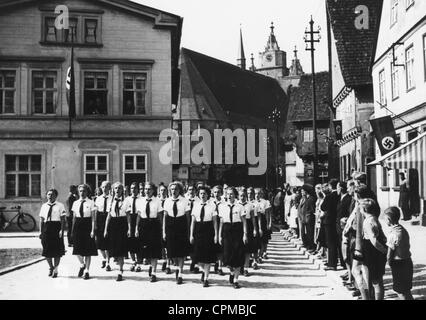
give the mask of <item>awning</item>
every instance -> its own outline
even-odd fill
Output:
[[[369,166],[374,165],[381,165],[386,168],[399,170],[416,169],[419,174],[419,180],[420,193],[425,200],[426,198],[426,176],[425,178],[426,170],[426,131],[414,139],[376,160],[368,164]]]

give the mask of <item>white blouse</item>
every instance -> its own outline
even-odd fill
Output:
[[[178,212],[176,217],[180,217],[185,215],[187,213],[186,212],[190,211],[190,202],[185,198],[181,196],[180,195],[177,199],[177,206]],[[174,217],[173,208],[174,203],[173,198],[168,198],[165,200],[164,207],[164,211],[166,215],[173,218]]]
[[[230,223],[230,209],[232,205],[228,202],[224,202],[226,203],[222,203],[219,207],[219,215],[223,222],[224,223]],[[241,205],[236,202],[234,202],[232,210],[232,223],[242,222],[242,221],[241,217],[245,215],[244,209]]]
[[[80,213],[80,206],[83,201],[84,201],[83,208],[83,218],[87,218],[91,217],[93,212],[97,210],[94,203],[95,202],[88,198],[84,199],[81,199],[81,198],[73,202],[72,210],[76,218],[81,218]]]
[[[63,204],[59,202],[55,202],[52,204],[49,202],[45,202],[41,207],[39,216],[44,219],[45,222],[50,221],[54,221],[56,222],[61,221],[61,216],[66,216],[66,212],[65,208]],[[52,207],[51,217],[48,220],[48,213],[50,209],[51,205]]]
[[[149,217],[152,218],[157,218],[159,213],[163,211],[163,209],[161,205],[161,201],[159,198],[155,197],[151,197],[149,203]],[[136,202],[136,209],[137,213],[141,218],[145,219],[147,218],[146,211],[146,206],[148,199],[147,197],[139,198]]]
[[[245,217],[250,219],[252,216],[252,211],[254,216],[257,216],[257,212],[256,207],[252,202],[247,202],[244,204],[240,202],[238,202],[239,204],[243,206],[244,211],[244,215]]]
[[[131,214],[133,214],[133,203],[134,197],[133,195],[125,198],[124,202],[125,202],[124,206],[126,207],[128,212]],[[136,199],[134,211],[134,214],[137,214],[137,203],[139,199],[141,199],[142,198],[138,195],[135,197]]]
[[[217,216],[217,214],[215,206],[212,202],[208,201],[205,204],[200,201],[195,204],[191,215],[195,218],[197,222],[201,222],[201,211],[203,204],[204,204],[204,217],[203,221],[205,222],[209,222],[213,220],[213,216]]]
[[[98,212],[105,213],[103,212],[108,213],[110,210],[111,200],[111,196],[107,196],[101,195],[102,196],[98,196],[95,201],[95,205]],[[105,199],[107,200],[106,204],[107,204],[105,209],[104,207]]]
[[[221,199],[222,200],[217,200],[216,198],[212,198],[210,199],[209,200],[209,201],[214,207],[217,214],[219,214],[219,206],[224,203],[226,202]],[[216,204],[217,206],[217,211],[216,208]]]
[[[265,214],[266,210],[270,208],[271,206],[269,201],[264,199],[259,199],[261,200],[255,200],[257,208],[257,211],[258,215],[263,214]]]
[[[131,207],[129,207],[129,203],[125,200],[122,200],[121,198],[119,199],[114,199],[111,204],[110,209],[110,214],[112,218],[120,217],[124,217],[127,215],[126,213],[131,210]],[[115,210],[117,202],[118,202],[118,217]]]

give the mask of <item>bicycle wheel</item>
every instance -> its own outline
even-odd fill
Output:
[[[36,223],[35,219],[29,214],[27,213],[23,213],[21,214],[20,214],[17,220],[17,223],[20,229],[25,232],[29,232],[33,231],[36,227]]]

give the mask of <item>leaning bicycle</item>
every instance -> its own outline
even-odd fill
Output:
[[[12,219],[7,219],[4,214],[6,207],[0,207],[0,230],[5,230],[13,224],[17,224],[20,230],[27,232],[31,232],[35,230],[36,226],[36,221],[33,216],[27,213],[23,212],[21,206],[11,207],[7,212],[16,212]]]

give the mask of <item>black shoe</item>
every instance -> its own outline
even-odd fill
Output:
[[[337,271],[337,267],[330,267],[328,266],[323,269],[326,271]]]
[[[135,265],[134,264],[130,267],[130,271],[133,272],[135,271]]]
[[[152,283],[157,281],[156,275],[150,275],[150,282],[152,282]]]
[[[101,267],[102,269],[106,267],[106,261],[102,261]]]
[[[249,277],[250,275],[248,271],[249,270],[244,270],[244,275],[245,277]]]
[[[358,297],[361,296],[361,292],[358,290],[356,290],[352,292],[352,296],[354,297]]]
[[[118,282],[123,281],[123,278],[121,274],[118,274],[117,277],[116,281]]]
[[[88,272],[87,271],[84,275],[84,280],[88,280],[90,277]]]
[[[222,276],[226,275],[225,274],[222,269],[220,269],[219,268],[218,275]]]
[[[178,280],[179,276],[179,270],[176,270],[175,273],[176,280]]]
[[[141,272],[142,270],[140,266],[137,266],[136,270],[135,268],[135,272]]]
[[[165,273],[167,274],[171,274],[172,272],[170,268],[168,267],[167,266]]]
[[[233,283],[233,287],[236,289],[240,289],[241,287],[238,282],[234,282],[236,283]]]
[[[203,287],[209,287],[209,283],[208,280],[205,280],[203,283]]]
[[[229,277],[229,283],[232,284],[234,283],[234,275],[231,274]]]
[[[205,273],[203,272],[202,271],[201,278],[201,282],[204,282],[205,277]]]
[[[259,268],[258,264],[255,262],[254,261],[253,268],[254,270],[258,270]]]
[[[48,276],[51,277],[53,275],[53,271],[54,269],[53,268],[49,268],[49,272]]]
[[[344,280],[347,280],[348,276],[349,277],[348,273],[346,273],[340,276],[340,278]]]
[[[177,282],[178,286],[179,285],[183,284],[183,280],[182,277],[178,277]]]
[[[194,267],[193,272],[195,274],[199,274],[200,273],[200,269],[198,267]]]
[[[106,267],[106,271],[109,272],[112,270],[110,266],[111,265],[107,265]]]
[[[85,267],[84,265],[82,268],[81,266],[78,273],[78,277],[82,277],[84,273]]]
[[[54,272],[52,276],[52,278],[57,278],[58,274],[57,272]]]
[[[162,271],[164,272],[166,270],[167,266],[167,262],[164,262],[162,265]]]
[[[149,277],[151,277],[152,273],[152,266],[150,266],[148,272]]]
[[[268,260],[268,256],[266,252],[263,256],[263,259]]]

